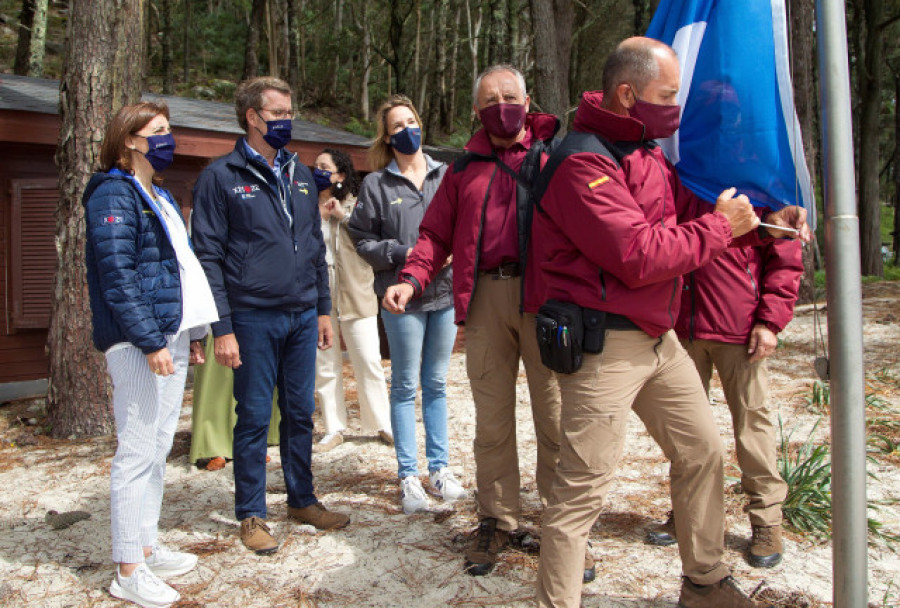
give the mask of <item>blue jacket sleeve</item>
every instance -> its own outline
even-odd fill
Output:
[[[142,206],[130,186],[99,186],[86,203],[86,223],[87,237],[93,245],[96,256],[97,272],[102,297],[112,315],[129,342],[146,354],[154,352],[166,347],[166,340],[159,328],[150,303],[142,292],[140,286],[141,277],[137,271]]]
[[[227,199],[212,170],[208,168],[200,174],[193,190],[192,235],[196,255],[204,270],[216,304],[219,321],[212,324],[212,333],[216,337],[232,333],[231,312],[224,277],[225,273],[224,269],[227,250],[228,228]]]

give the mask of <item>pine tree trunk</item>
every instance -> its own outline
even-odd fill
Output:
[[[60,200],[57,215],[57,235],[58,267],[48,339],[50,358],[50,379],[48,391],[48,415],[54,437],[94,436],[111,432],[113,424],[105,361],[92,345],[91,313],[87,293],[85,270],[85,228],[81,197],[91,173],[96,170],[100,144],[106,125],[115,109],[139,99],[143,60],[143,0],[71,0],[63,75],[60,82],[60,104],[62,124],[56,158],[60,177]]]
[[[880,165],[879,137],[880,131],[881,90],[883,65],[883,31],[880,25],[884,19],[883,0],[865,0],[865,25],[864,60],[859,73],[860,97],[859,142],[859,209],[861,260],[861,271],[863,275],[883,276],[883,263],[881,251],[880,216],[881,210],[879,177]]]
[[[536,101],[541,111],[565,117],[569,102],[568,86],[574,15],[574,11],[571,0],[531,0],[532,23],[542,25],[534,28],[535,85]],[[564,124],[560,131],[561,136],[565,128]]]
[[[44,59],[48,4],[48,0],[23,0],[19,18],[18,37],[16,53],[14,64],[14,73],[34,77],[42,76]]]
[[[894,123],[895,149],[893,161],[894,195],[894,217],[892,234],[893,262],[894,266],[900,264],[900,104],[900,74],[895,74],[895,102]]]
[[[816,184],[819,132],[816,123],[817,109],[815,66],[816,66],[816,39],[814,29],[814,0],[790,0],[790,40],[792,52],[793,80],[795,104],[802,134],[806,162],[810,173],[811,183],[814,189]],[[815,240],[803,248],[803,257],[804,273],[801,281],[798,302],[803,303],[812,302],[815,296],[814,272],[815,268],[815,249],[817,245]]]
[[[160,0],[160,6],[159,10],[162,34],[161,39],[161,60],[162,92],[165,94],[173,94],[173,60],[171,12],[171,0]]]
[[[190,82],[190,59],[191,53],[190,42],[192,31],[192,13],[191,0],[185,0],[184,19],[183,42],[183,82],[187,83]]]
[[[287,13],[289,36],[289,59],[288,82],[292,90],[294,97],[294,104],[296,108],[300,107],[300,53],[299,49],[300,35],[300,29],[299,25],[300,17],[300,5],[299,0],[288,0],[288,13]]]

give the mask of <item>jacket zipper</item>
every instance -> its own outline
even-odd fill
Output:
[[[759,292],[757,284],[755,279],[752,274],[751,269],[749,264],[745,265],[745,270],[750,280],[750,284],[753,290],[755,300],[759,301]]]

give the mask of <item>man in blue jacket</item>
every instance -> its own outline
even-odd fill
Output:
[[[326,510],[315,497],[310,463],[312,443],[316,347],[324,350],[332,346],[331,302],[316,188],[310,170],[283,148],[290,140],[293,113],[290,87],[278,78],[260,77],[241,82],[234,95],[238,122],[247,134],[236,142],[234,151],[210,164],[201,174],[194,189],[193,237],[197,255],[203,266],[215,298],[220,321],[212,325],[216,361],[233,369],[237,419],[233,439],[236,517],[241,523],[241,542],[258,554],[273,554],[279,546],[266,523],[266,440],[274,388],[278,387],[278,404],[281,412],[280,451],[291,519],[323,529],[344,528],[349,522],[348,516]]]

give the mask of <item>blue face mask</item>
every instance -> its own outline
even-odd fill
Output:
[[[175,143],[174,136],[170,133],[166,134],[154,135],[144,137],[148,143],[149,149],[145,156],[148,161],[156,172],[161,172],[170,166],[173,161],[175,148]]]
[[[408,127],[390,136],[391,146],[398,152],[409,155],[413,154],[420,149],[421,141],[421,127]]]
[[[284,148],[291,140],[292,120],[290,119],[265,121],[267,126],[267,132],[262,136],[266,143],[276,150]],[[257,112],[258,116],[263,117]]]
[[[332,172],[315,168],[313,172],[314,181],[319,192],[323,191],[333,186],[331,179]]]

